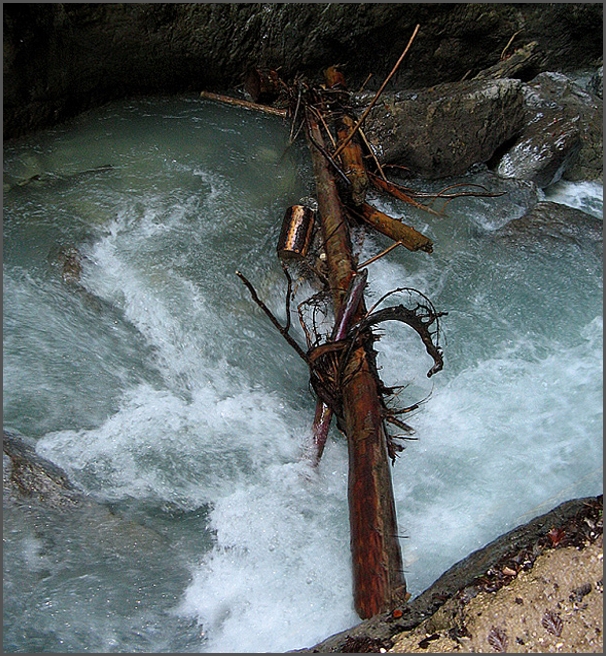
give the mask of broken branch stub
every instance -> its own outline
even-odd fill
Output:
[[[358,211],[354,211],[354,214],[361,217],[365,222],[383,234],[395,241],[403,244],[408,250],[413,251],[421,250],[430,254],[433,250],[433,242],[427,237],[412,227],[405,224],[374,208],[365,202]]]

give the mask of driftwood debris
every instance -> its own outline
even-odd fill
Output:
[[[343,148],[340,157],[343,170],[350,183],[351,189],[351,200],[355,206],[359,206],[364,202],[369,184],[369,180],[363,160],[362,149],[356,138],[350,138],[355,126],[354,118],[343,112],[336,123],[337,143],[339,147],[343,144]],[[333,66],[328,68],[325,73],[328,88],[346,90],[345,77],[338,68]]]
[[[442,353],[437,343],[439,314],[424,294],[402,286],[385,295],[368,311],[364,299],[368,270],[359,266],[353,252],[350,236],[350,220],[370,226],[411,251],[432,252],[433,242],[411,227],[377,210],[365,201],[372,176],[366,171],[362,144],[356,140],[362,121],[355,122],[350,112],[349,97],[343,74],[334,66],[326,71],[326,86],[313,87],[299,80],[288,91],[290,100],[291,142],[304,127],[310,152],[316,186],[317,209],[321,246],[322,273],[307,261],[307,268],[317,275],[331,299],[335,323],[329,335],[320,337],[315,323],[316,295],[299,305],[299,318],[307,340],[306,352],[289,333],[292,283],[287,267],[305,263],[309,237],[304,220],[304,206],[293,206],[286,213],[277,249],[288,284],[286,299],[286,325],[282,325],[259,298],[251,283],[241,273],[237,272],[256,302],[309,368],[311,386],[316,396],[316,406],[309,459],[314,466],[320,461],[333,416],[347,439],[349,458],[348,502],[349,506],[354,605],[361,618],[368,618],[401,605],[409,599],[404,576],[390,466],[403,446],[396,440],[408,440],[414,430],[400,419],[401,415],[418,408],[418,403],[398,410],[390,406],[399,388],[387,388],[379,378],[374,345],[380,337],[372,330],[385,321],[397,321],[407,325],[418,333],[435,364],[426,375],[431,376],[442,368]],[[378,308],[386,299],[400,293],[416,301],[413,308],[401,304]],[[312,331],[306,325],[300,307],[306,303],[314,306]],[[380,189],[395,196],[402,193],[386,180],[383,171],[377,167],[385,184]],[[391,74],[391,78],[412,43],[418,27]],[[407,201],[422,209],[428,209],[407,195]],[[391,247],[365,263],[365,267],[389,251]],[[400,430],[400,436],[390,433],[390,426]]]
[[[393,240],[402,244],[406,248],[411,251],[416,251],[420,250],[429,253],[433,252],[433,242],[427,237],[412,227],[395,219],[366,203],[364,203],[358,212],[354,213],[361,218],[372,227]]]

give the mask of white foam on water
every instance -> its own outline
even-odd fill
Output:
[[[409,588],[415,595],[423,590],[446,568],[503,533],[568,499],[599,493],[602,477],[602,443],[595,438],[602,430],[601,317],[581,330],[582,338],[577,346],[554,349],[548,356],[536,357],[524,339],[449,379],[444,386],[436,386],[429,402],[409,421],[416,428],[419,441],[410,444],[393,470],[401,531],[410,537],[403,542]]]
[[[545,191],[545,196],[547,200],[567,205],[581,210],[598,218],[603,218],[603,184],[598,181],[585,181],[575,182],[562,180],[557,183],[548,187]]]
[[[180,607],[181,612],[195,615],[209,639],[204,649],[210,653],[284,651],[297,645],[313,644],[338,628],[345,628],[358,620],[352,608],[346,513],[346,480],[343,462],[336,462],[327,453],[327,460],[340,469],[321,473],[306,471],[308,466],[302,463],[268,467],[253,484],[240,488],[216,504],[211,515],[211,524],[218,543],[200,565]]]

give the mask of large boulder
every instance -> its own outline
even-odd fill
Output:
[[[406,166],[415,175],[428,178],[438,178],[463,174],[472,164],[488,161],[502,144],[512,138],[522,129],[525,119],[525,109],[521,81],[514,79],[489,79],[440,84],[426,89],[402,92],[381,101],[372,109],[366,120],[365,134],[381,162]]]

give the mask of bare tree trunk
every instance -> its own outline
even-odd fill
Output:
[[[372,349],[372,338],[365,344],[355,348],[346,366],[341,386],[343,406],[343,416],[349,451],[349,501],[355,608],[362,619],[390,609],[405,600],[406,588],[403,572],[391,478],[378,382]],[[320,219],[335,315],[339,313],[351,279],[355,273],[348,226],[330,165],[314,143],[324,148],[323,138],[315,118],[308,112],[310,148],[316,183]],[[358,310],[358,319],[364,311],[363,298]]]

